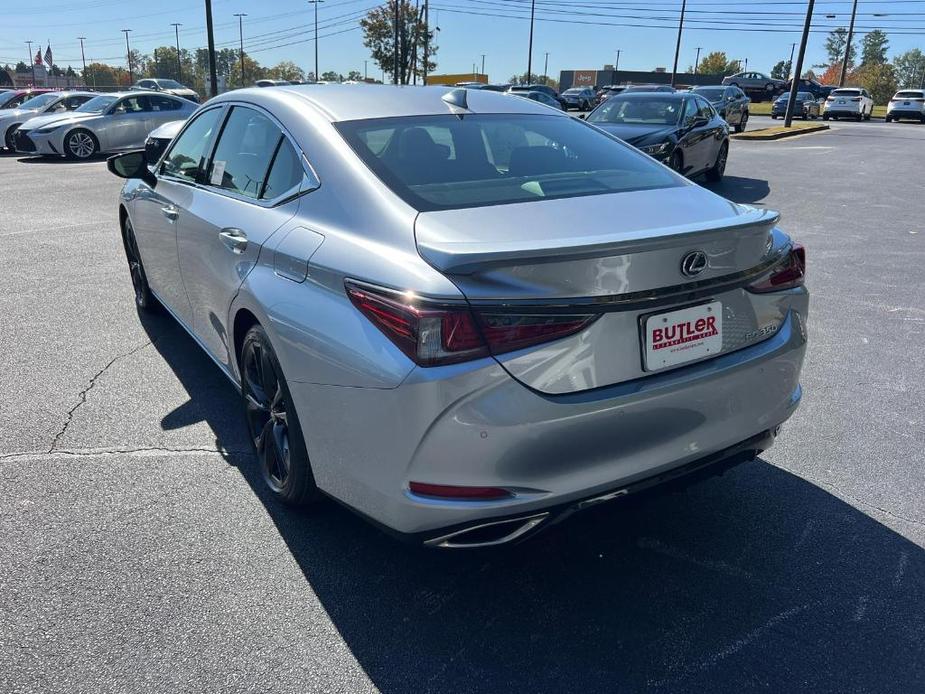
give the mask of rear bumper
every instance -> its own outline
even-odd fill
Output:
[[[918,119],[925,117],[925,109],[921,108],[894,108],[892,109],[888,109],[887,116],[897,119],[903,118]]]
[[[455,529],[508,518],[545,514],[542,524],[571,505],[664,475],[697,461],[706,460],[779,426],[793,414],[801,398],[799,379],[806,346],[806,300],[799,300],[775,335],[758,344],[705,361],[634,381],[566,395],[543,395],[521,385],[493,360],[413,371],[400,387],[392,389],[350,388],[302,383],[289,384],[303,427],[316,481],[322,490],[388,529],[418,539],[436,539]],[[503,487],[514,491],[514,498],[495,501],[450,501],[416,496],[408,490],[410,480],[434,484]]]

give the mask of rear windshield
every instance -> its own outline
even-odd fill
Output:
[[[858,96],[862,93],[857,89],[837,89],[830,92],[834,96]]]
[[[923,98],[923,91],[901,91],[897,92],[894,98]]]
[[[458,116],[448,114],[337,122],[336,128],[374,173],[399,196],[420,211],[453,209],[671,187],[683,184],[672,173],[630,147],[579,120],[555,115],[501,114],[477,114]]]

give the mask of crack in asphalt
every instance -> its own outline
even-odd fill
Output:
[[[72,421],[75,413],[79,408],[85,404],[88,393],[92,390],[101,376],[114,364],[118,361],[134,354],[154,344],[159,337],[156,337],[127,352],[118,355],[114,357],[90,379],[86,387],[79,392],[77,403],[66,413],[64,422],[60,430],[55,435],[47,452],[49,454],[57,452],[60,439],[64,436]]]
[[[226,449],[220,449],[204,447],[170,447],[148,446],[147,447],[131,448],[72,449],[65,449],[57,448],[53,451],[41,450],[11,452],[0,455],[0,461],[11,460],[48,459],[48,455],[69,458],[79,457],[86,458],[110,456],[134,456],[155,455],[164,453],[177,454],[204,455],[217,455],[226,458],[249,457],[253,455],[252,450]]]

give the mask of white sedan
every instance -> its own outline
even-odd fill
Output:
[[[16,151],[21,153],[64,156],[70,159],[85,160],[101,153],[143,148],[149,132],[167,122],[186,119],[198,108],[197,104],[185,99],[158,93],[134,91],[99,95],[70,113],[41,116],[28,121],[15,132],[14,141]]]

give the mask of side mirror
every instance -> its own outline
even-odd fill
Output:
[[[114,175],[122,178],[142,180],[152,188],[156,185],[157,179],[148,167],[147,157],[144,150],[133,150],[107,158],[107,168]]]
[[[690,127],[693,128],[701,127],[707,125],[710,120],[705,117],[701,116],[697,116],[692,119]]]
[[[587,114],[583,113],[578,116],[580,120],[586,120]]]

